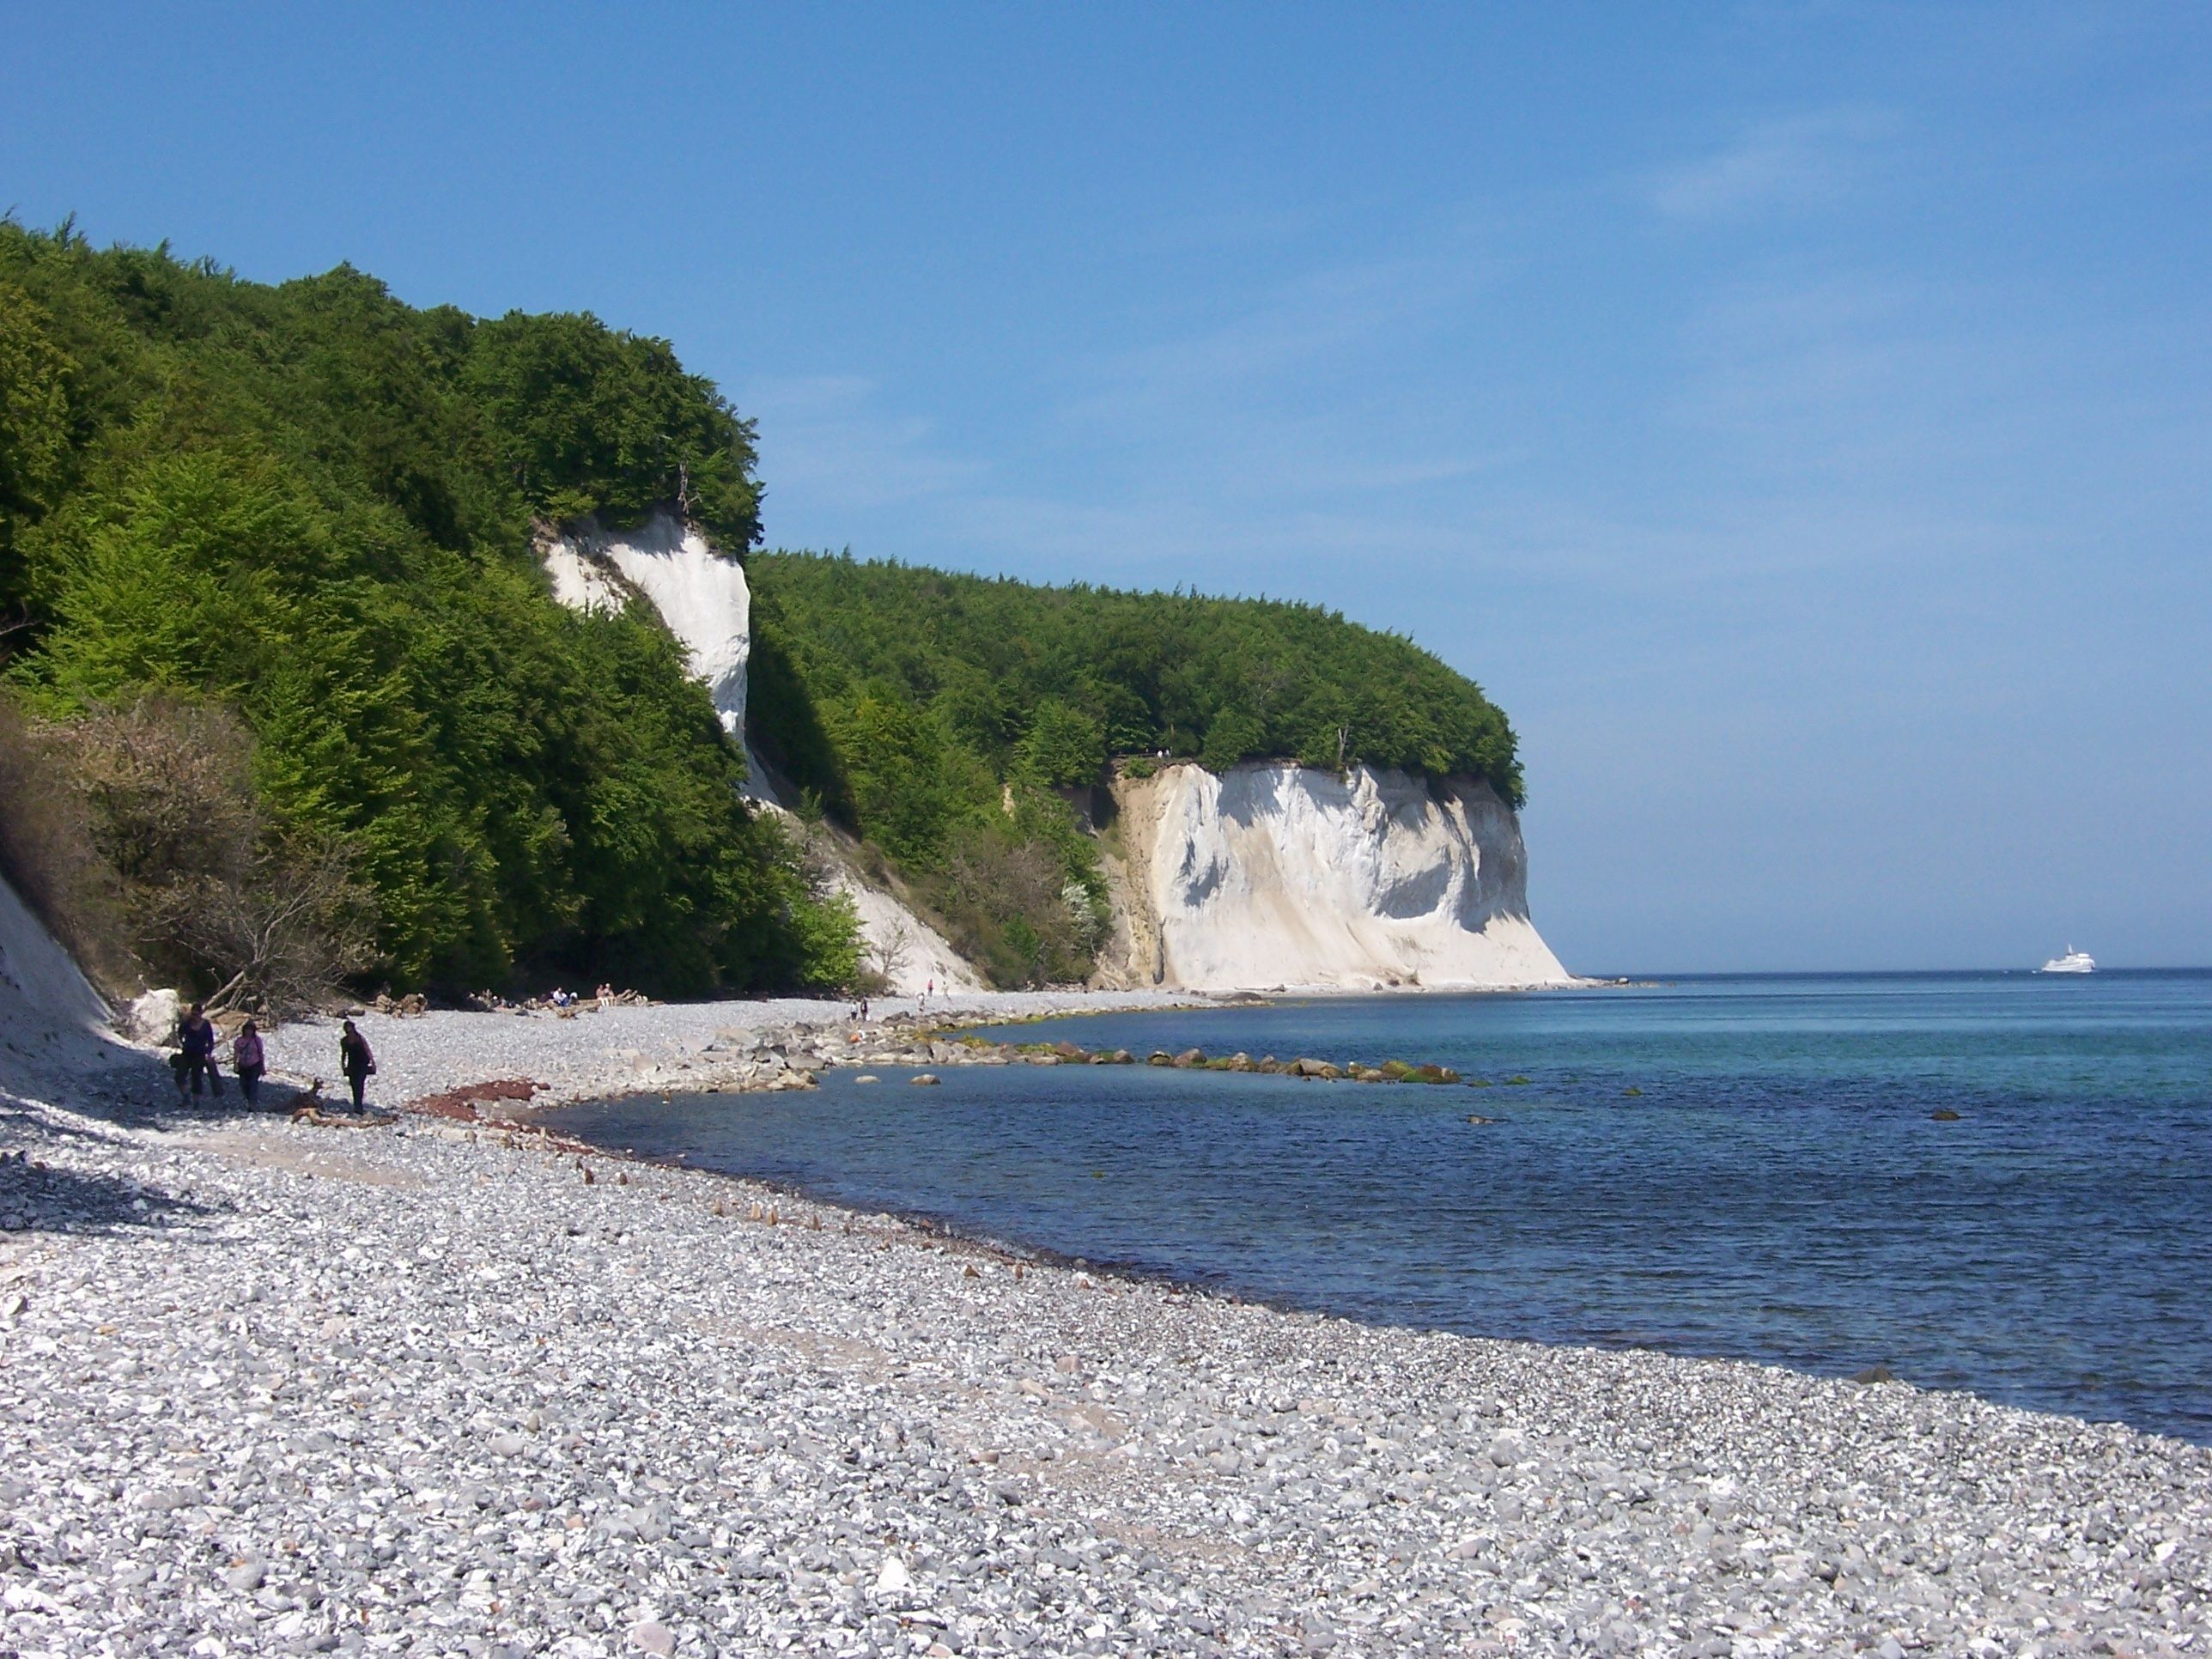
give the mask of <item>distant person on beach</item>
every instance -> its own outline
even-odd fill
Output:
[[[265,1070],[264,1043],[256,1023],[250,1018],[246,1021],[234,1041],[232,1056],[233,1068],[246,1101],[249,1106],[258,1104],[258,1085]]]
[[[219,1071],[214,1056],[217,1035],[212,1023],[206,1018],[202,1003],[194,1002],[180,1023],[179,1033],[182,1065],[178,1075],[180,1097],[188,1085],[191,1096],[201,1095],[203,1075],[214,1097],[220,1098],[222,1091]]]
[[[364,1094],[367,1079],[376,1072],[376,1064],[369,1046],[351,1019],[343,1020],[340,1045],[341,1069],[351,1089],[353,1109],[356,1114],[365,1110]]]

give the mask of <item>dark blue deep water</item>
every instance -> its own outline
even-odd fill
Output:
[[[781,1182],[848,1204],[935,1217],[961,1230],[1113,1266],[1369,1319],[1486,1334],[1748,1358],[1835,1375],[1883,1363],[1905,1379],[2212,1442],[2212,974],[2191,971],[2051,979],[2026,975],[1705,978],[1643,988],[1522,996],[1366,998],[1282,1002],[1262,1008],[1090,1017],[1018,1029],[1020,1038],[1068,1036],[1085,1046],[1443,1062],[1492,1087],[1374,1086],[1139,1067],[946,1068],[934,1091],[835,1073],[817,1094],[635,1099],[571,1109],[566,1127],[601,1144]]]

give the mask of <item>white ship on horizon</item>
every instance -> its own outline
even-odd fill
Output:
[[[2046,961],[2038,971],[2044,974],[2065,975],[2086,975],[2095,971],[2095,962],[2088,953],[2078,951],[2069,945],[2066,953]]]

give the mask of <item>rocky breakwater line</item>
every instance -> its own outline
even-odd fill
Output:
[[[843,1213],[688,1171],[605,1164],[398,1128],[341,1136],[264,1115],[134,1127],[0,1099],[0,1175],[18,1224],[0,1243],[0,1650],[27,1653],[950,1654],[2187,1654],[2212,1643],[2212,1454],[2172,1441],[1891,1384],[1862,1387],[1739,1364],[1559,1349],[1363,1327],[997,1257],[885,1218]]]
[[[865,1051],[915,1053],[921,1036],[953,1026],[1092,1010],[1133,1010],[1193,1004],[1188,995],[1144,992],[974,993],[930,1005],[926,1020],[909,1000],[864,1026],[844,1018],[819,999],[793,998],[682,1004],[585,1004],[566,1010],[510,1008],[497,1012],[432,1010],[411,1017],[367,1010],[356,1017],[377,1057],[379,1070],[370,1089],[372,1103],[387,1106],[419,1101],[495,1080],[528,1081],[537,1106],[627,1093],[806,1086],[792,1074],[811,1074],[834,1056],[852,1057],[851,1030],[883,1034],[883,1042]],[[337,1024],[320,1019],[290,1023],[267,1036],[271,1076],[302,1086],[336,1076]]]
[[[523,1077],[479,1079],[406,1102],[409,1113],[541,1135],[544,1144],[581,1152],[585,1145],[532,1128],[536,1110],[591,1095],[777,1092],[817,1089],[823,1074],[837,1067],[857,1069],[860,1083],[881,1082],[878,1070],[905,1070],[912,1085],[938,1085],[941,1069],[963,1066],[1147,1065],[1184,1071],[1282,1076],[1310,1082],[1492,1087],[1488,1078],[1468,1079],[1451,1067],[1394,1058],[1375,1062],[1235,1054],[1214,1056],[1196,1047],[1139,1055],[1126,1048],[1090,1049],[1066,1039],[1022,1042],[994,1040],[963,1026],[1006,1024],[1003,1012],[978,1011],[949,1017],[906,1012],[879,1021],[805,1019],[722,1029],[704,1044],[672,1055],[619,1046],[605,1051],[612,1065],[579,1076],[572,1071],[558,1087]],[[1486,1126],[1498,1120],[1474,1114],[1468,1121]],[[1525,1085],[1530,1079],[1516,1075],[1507,1083]]]
[[[918,1068],[965,1066],[1134,1065],[1140,1058],[1127,1048],[1091,1050],[1068,1040],[1025,1042],[995,1041],[945,1023],[916,1018],[878,1024],[798,1024],[767,1030],[735,1030],[720,1034],[690,1069],[686,1085],[708,1092],[777,1091],[817,1087],[820,1073],[836,1066]],[[1453,1085],[1465,1080],[1449,1067],[1392,1059],[1376,1063],[1252,1056],[1243,1052],[1215,1057],[1195,1047],[1178,1052],[1152,1050],[1141,1063],[1182,1070],[1282,1075],[1310,1080]]]

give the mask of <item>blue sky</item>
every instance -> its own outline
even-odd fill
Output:
[[[94,240],[159,241],[270,280],[353,261],[415,302],[581,310],[671,339],[760,424],[770,541],[1037,577],[1305,597],[1413,636],[1486,685],[1522,735],[1535,918],[1570,965],[1589,971],[2021,964],[2074,941],[2114,963],[2200,963],[2212,949],[2212,12],[2193,6],[1752,4],[1709,7],[147,8],[0,9],[0,205],[39,225],[72,212]]]

